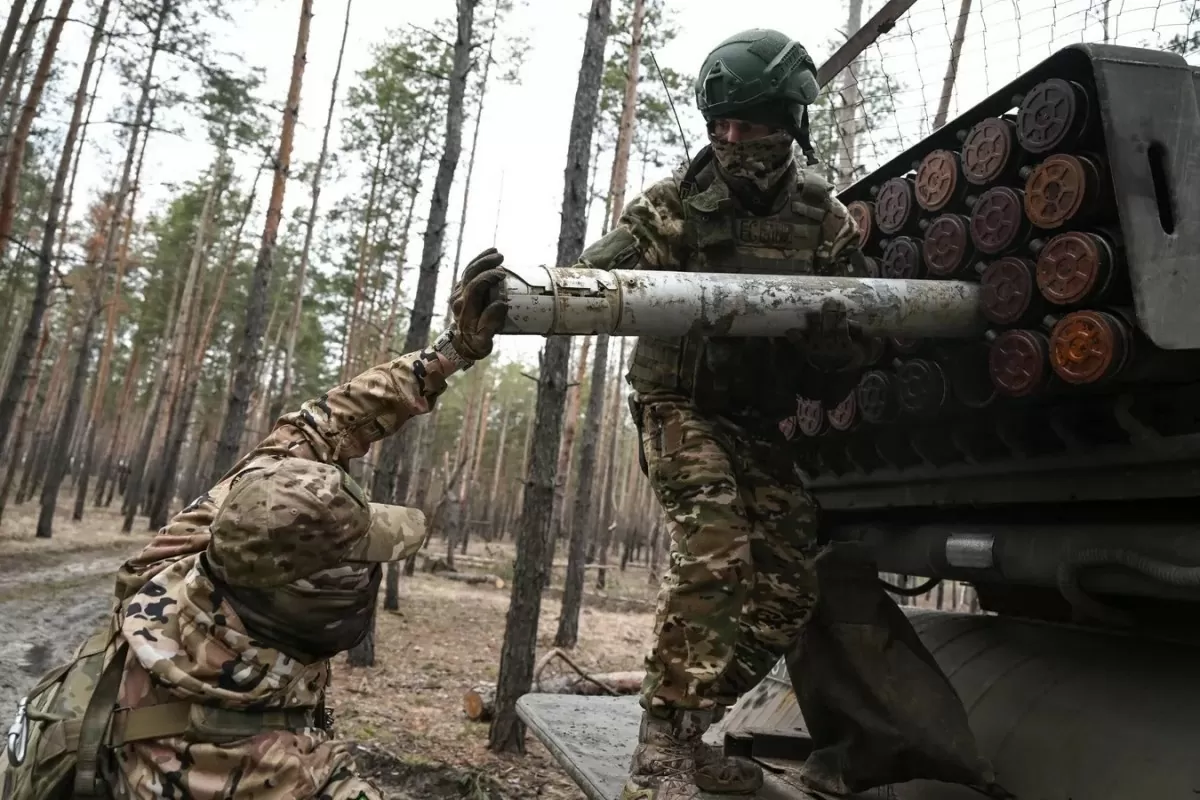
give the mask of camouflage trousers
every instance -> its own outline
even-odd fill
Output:
[[[671,536],[670,566],[658,596],[653,648],[647,659],[641,703],[646,707],[702,708],[728,705],[761,680],[790,646],[812,614],[817,592],[815,572],[817,510],[786,451],[738,433],[734,427],[701,415],[690,402],[656,401],[644,406],[642,434],[648,477],[668,519]]]
[[[224,745],[195,742],[178,737],[129,743],[116,750],[116,775],[109,776],[113,800],[153,800],[157,798],[178,797],[193,800],[383,800],[385,794],[358,773],[345,742],[329,739],[321,732],[276,732],[264,733]]]

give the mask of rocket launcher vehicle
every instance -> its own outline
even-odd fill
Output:
[[[836,297],[877,344],[856,389],[831,407],[799,397],[788,446],[821,508],[822,536],[867,547],[881,572],[972,583],[984,614],[962,614],[907,608],[912,623],[965,704],[972,732],[1006,788],[1021,798],[1184,798],[1200,790],[1200,723],[1200,412],[1200,70],[1175,54],[1083,43],[1063,49],[840,194],[859,224],[870,279],[537,269],[515,269],[504,287],[513,308],[508,332],[534,334],[678,335],[696,328],[715,336],[773,336],[803,324],[803,314]],[[618,698],[557,699],[532,695],[521,700],[521,714],[594,799],[616,796],[636,737],[638,706]],[[804,798],[771,778],[797,769],[813,746],[796,700],[804,685],[782,662],[722,722],[727,749],[757,760],[769,770],[765,797]],[[970,790],[918,780],[874,790],[902,800],[978,797]],[[584,718],[588,728],[574,733],[554,720]]]

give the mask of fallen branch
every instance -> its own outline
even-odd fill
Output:
[[[561,676],[534,682],[530,693],[592,696],[607,695],[632,695],[640,692],[645,672],[626,672],[601,673],[584,677],[573,675]],[[481,684],[467,691],[463,697],[463,710],[468,719],[481,722],[490,721],[494,712],[496,684]]]
[[[479,567],[490,567],[494,568],[498,565],[511,565],[514,561],[514,557],[510,555],[504,555],[486,556],[470,554],[456,554],[455,559],[456,564]],[[584,571],[594,571],[602,569],[613,570],[618,569],[611,564],[590,563],[583,566]],[[627,566],[626,571],[647,570],[648,566],[643,564],[630,562]],[[558,560],[551,565],[555,569],[566,569],[568,565],[565,560]],[[442,560],[440,556],[433,556],[423,555],[427,559],[433,559]]]
[[[433,573],[438,577],[457,582],[473,585],[489,584],[498,589],[503,589],[506,584],[503,578],[493,574],[469,573],[464,573],[445,571]]]
[[[534,682],[540,682],[542,673],[553,659],[558,658],[564,662],[584,680],[594,683],[611,696],[617,696],[617,692],[587,673],[560,648],[556,647],[549,651],[538,661],[533,674]]]

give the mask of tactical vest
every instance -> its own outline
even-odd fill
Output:
[[[683,228],[685,260],[679,267],[684,271],[750,274],[812,274],[831,185],[813,172],[797,170],[795,182],[777,213],[761,218],[740,210],[729,189],[710,161],[698,170],[693,188],[685,174],[680,189],[685,215]],[[781,358],[792,352],[785,339],[718,339],[691,334],[676,339],[638,337],[626,379],[637,393],[682,395],[699,401],[698,390],[705,396],[705,404],[715,411],[727,411],[728,392],[739,385],[762,387]],[[787,397],[761,397],[765,406],[781,402],[794,407],[794,394]]]
[[[106,798],[111,795],[102,776],[101,764],[111,750],[132,741],[182,736],[192,740],[218,743],[233,741],[269,731],[325,727],[324,708],[297,708],[275,711],[247,711],[206,706],[186,701],[169,702],[132,709],[120,709],[116,705],[129,648],[119,631],[115,616],[77,649],[70,661],[48,672],[20,703],[15,721],[7,733],[4,755],[0,755],[0,800],[56,800],[70,798]]]

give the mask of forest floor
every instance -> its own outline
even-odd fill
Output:
[[[535,797],[574,800],[584,796],[540,744],[529,734],[525,756],[498,756],[487,750],[488,724],[468,721],[462,711],[462,694],[475,685],[496,680],[509,597],[513,547],[479,542],[456,565],[461,572],[487,572],[504,579],[505,587],[467,585],[424,573],[400,581],[400,610],[378,614],[375,667],[350,668],[344,656],[335,659],[331,701],[338,736],[359,741],[359,764],[394,799],[470,798],[474,800],[512,800]],[[118,514],[89,508],[84,523],[71,522],[69,508],[56,517],[53,539],[35,540],[36,504],[8,508],[0,525],[0,726],[5,728],[18,699],[46,671],[66,658],[106,615],[113,574],[125,558],[138,550],[149,536],[140,517],[133,534],[121,534]],[[632,566],[625,572],[609,569],[607,592],[596,592],[596,570],[589,570],[579,643],[569,655],[586,672],[641,670],[643,650],[651,628],[655,589],[644,566]],[[537,656],[550,650],[557,623],[564,570],[561,549],[550,588],[543,599]],[[433,540],[430,555],[445,557],[445,542]]]

